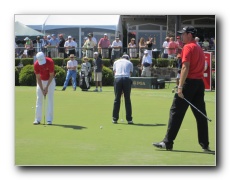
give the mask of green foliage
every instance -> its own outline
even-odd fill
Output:
[[[104,67],[105,66],[106,67],[110,67],[110,59],[102,59]]]
[[[21,59],[22,61],[23,66],[29,65],[33,65],[33,58],[23,58]]]
[[[55,65],[59,66],[63,66],[64,62],[64,59],[62,58],[52,58],[52,60],[53,60]]]
[[[212,59],[211,64],[212,62],[212,69],[215,69],[215,59]]]
[[[102,85],[105,86],[113,86],[114,79],[113,72],[110,68],[103,66],[102,73]],[[95,84],[94,79],[94,73],[92,73],[92,80],[90,84],[92,86],[96,85]]]
[[[18,66],[21,60],[19,59],[21,58],[15,58],[15,66]]]
[[[140,59],[133,59],[129,60],[133,63],[133,66],[136,66],[140,64]]]
[[[156,67],[168,67],[170,65],[170,61],[166,58],[158,58],[157,61]]]
[[[109,86],[113,85],[114,80],[113,71],[111,69],[104,66],[102,70],[102,82],[103,86]]]
[[[65,80],[66,72],[63,68],[56,65],[55,66],[55,77],[56,85],[58,86],[62,86],[63,85]]]
[[[15,86],[19,86],[19,71],[17,67],[15,67]]]
[[[34,72],[34,68],[33,65],[27,65],[23,67],[20,72],[19,77],[19,84],[22,86],[35,86],[36,84],[36,77]]]

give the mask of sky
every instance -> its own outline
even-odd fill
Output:
[[[228,41],[225,31],[229,31],[229,6],[223,2],[202,0],[184,1],[180,0],[174,1],[167,0],[161,1],[152,1],[148,0],[142,1],[119,1],[114,2],[105,0],[99,1],[93,1],[81,2],[69,0],[68,2],[56,1],[30,1],[26,0],[22,1],[18,1],[8,0],[1,4],[1,19],[2,25],[0,30],[1,34],[2,43],[0,43],[0,48],[2,53],[0,77],[2,83],[0,90],[0,118],[1,122],[0,129],[0,179],[10,178],[20,180],[43,179],[41,180],[52,179],[58,180],[61,179],[77,179],[95,178],[106,179],[126,179],[132,177],[132,179],[151,179],[155,178],[164,179],[188,180],[193,179],[206,179],[210,180],[215,179],[226,179],[230,172],[228,167],[229,153],[227,152],[229,148],[229,140],[225,137],[230,137],[228,127],[230,127],[227,113],[229,96],[227,84],[229,84],[227,79],[229,75],[227,74],[229,65],[227,45]],[[183,169],[179,167],[173,168],[147,168],[145,169],[129,168],[125,170],[113,170],[112,168],[105,170],[97,168],[84,169],[78,168],[53,169],[31,168],[19,168],[14,165],[14,72],[14,14],[51,14],[123,14],[132,15],[137,14],[150,15],[188,15],[209,14],[216,15],[217,25],[217,35],[216,39],[217,49],[217,85],[216,89],[217,95],[217,101],[216,108],[218,124],[217,145],[217,168],[189,168]]]

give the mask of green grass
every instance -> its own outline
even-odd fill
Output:
[[[157,90],[145,89],[133,89],[131,94],[134,125],[128,125],[126,121],[116,124],[112,124],[112,111],[114,98],[113,87],[103,87],[103,92],[83,92],[79,88],[74,92],[70,86],[64,92],[60,91],[63,87],[57,87],[54,96],[54,119],[53,126],[33,125],[35,110],[36,92],[35,87],[15,87],[15,164],[20,166],[29,165],[55,165],[60,166],[64,165],[79,166],[165,166],[216,166],[216,156],[211,154],[204,154],[198,143],[197,136],[197,130],[194,117],[190,109],[188,109],[180,130],[174,144],[174,151],[159,150],[152,146],[152,142],[156,142],[161,141],[164,137],[167,127],[169,112],[173,97],[171,90],[175,84],[171,84],[169,88]],[[209,126],[210,149],[215,150],[216,139],[215,106],[216,102],[215,97],[215,92],[205,92],[205,99],[208,116],[212,121]],[[125,119],[125,110],[123,110],[124,117]],[[91,91],[95,87],[91,87]],[[102,130],[99,126],[103,126]]]

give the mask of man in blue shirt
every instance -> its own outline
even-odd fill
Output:
[[[130,78],[131,74],[133,71],[133,65],[129,60],[129,56],[127,55],[123,55],[122,58],[114,62],[113,66],[114,76],[115,76],[114,83],[114,90],[115,96],[113,110],[112,118],[113,118],[112,122],[115,124],[116,124],[119,118],[120,103],[121,95],[124,94],[125,102],[126,115],[126,119],[128,122],[128,124],[133,124],[132,117],[132,109],[130,96],[131,92],[131,87],[132,81]]]

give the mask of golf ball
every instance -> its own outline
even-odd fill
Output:
[[[100,129],[104,128],[102,127],[104,126],[100,126]]]

